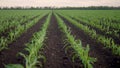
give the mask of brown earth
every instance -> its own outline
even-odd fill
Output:
[[[62,37],[63,39],[63,34],[62,33],[58,27],[58,24],[56,19],[54,15],[52,15],[49,28],[48,27],[47,39],[45,43],[45,47],[44,50],[43,50],[47,60],[45,64],[44,63],[44,68],[72,68],[72,64],[70,63],[72,63],[69,59],[65,53],[65,51],[63,47],[64,47],[64,43]]]

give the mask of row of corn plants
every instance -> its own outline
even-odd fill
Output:
[[[25,49],[29,54],[22,53],[18,53],[23,57],[24,57],[25,60],[25,68],[37,68],[38,64],[41,68],[42,67],[42,63],[38,60],[41,59],[43,59],[45,62],[46,58],[40,53],[41,48],[42,49],[44,42],[46,38],[47,28],[48,28],[51,16],[51,12],[48,16],[48,18],[47,18],[45,23],[43,25],[40,31],[36,32],[33,36],[30,42],[26,44],[26,48]],[[24,66],[23,66],[20,64],[9,64],[4,67],[9,68],[24,68]]]
[[[5,10],[1,10],[0,13],[0,35],[5,32],[7,32],[5,31],[13,28],[16,26],[25,22],[33,17],[34,18],[36,16],[41,14],[43,12],[38,13],[34,13],[34,10],[33,12],[32,10],[33,13],[30,12],[32,11],[27,11],[28,12],[24,11],[20,11],[10,10],[12,11]]]
[[[0,34],[5,32],[5,30],[10,29],[8,28],[13,27],[17,25],[18,25],[28,19],[26,18],[19,18],[18,16],[19,20],[17,19],[11,19],[12,21],[7,20],[5,21],[1,21],[0,30]]]
[[[105,29],[105,27],[109,27],[108,26],[113,29],[118,29],[116,30],[120,29],[119,27],[120,27],[118,22],[120,21],[120,20],[116,20],[115,21],[115,17],[117,19],[117,17],[112,16],[114,17],[102,17],[88,16],[89,17],[85,16],[87,17],[82,17],[81,16],[77,18],[80,18],[89,22],[91,22],[97,25],[103,26],[101,27]],[[92,18],[89,18],[90,17]]]
[[[110,10],[112,11],[109,10],[109,12],[104,10],[101,11],[101,10],[94,11],[90,10],[86,11],[82,10],[84,11],[76,10],[74,10],[74,12],[72,11],[66,12],[68,11],[58,11],[61,13],[71,17],[78,20],[79,22],[80,20],[80,23],[87,25],[96,29],[102,32],[103,33],[108,37],[112,36],[112,38],[119,39],[120,35],[119,36],[120,31],[120,27],[119,29],[120,26],[119,24],[120,18],[119,20],[120,14],[119,13],[120,11],[114,11]],[[109,36],[107,36],[108,34]]]
[[[19,25],[24,25],[24,24],[29,22],[34,19],[38,17],[38,15],[34,16],[32,16],[26,17],[24,19],[24,17],[20,19],[15,19],[11,21],[6,21],[1,24],[3,25],[0,25],[1,26],[0,29],[0,36],[6,35],[10,30],[14,29]]]
[[[88,44],[87,47],[83,47],[82,44],[81,40],[75,40],[75,38],[72,34],[71,36],[71,32],[68,28],[64,23],[62,19],[56,14],[55,15],[56,17],[60,28],[65,35],[67,39],[66,38],[66,42],[68,42],[71,46],[70,47],[74,49],[75,53],[74,57],[73,55],[74,58],[77,57],[81,60],[82,60],[82,62],[85,68],[93,68],[93,65],[92,64],[97,61],[96,60],[96,59],[89,56],[89,51],[90,49]]]
[[[120,21],[120,11],[118,10],[95,10],[97,11],[89,10],[85,11],[87,10],[70,10],[69,12],[65,10],[61,10],[63,11],[60,10],[58,11],[56,11],[62,13],[66,15],[68,15],[72,17],[76,17],[83,20],[88,22],[89,23],[94,23],[94,24],[103,26],[103,30],[104,29],[109,26],[109,27],[113,29],[118,30],[120,29],[119,27],[120,27],[119,23]]]
[[[85,26],[82,24],[81,24],[67,16],[59,14],[66,19],[75,26],[82,30],[87,34],[93,39],[98,40],[96,41],[102,43],[105,47],[111,49],[113,54],[118,55],[120,55],[120,46],[118,44],[114,44],[116,43],[112,40],[114,39],[108,38],[107,38],[104,36],[97,34],[96,35],[96,31],[92,30],[87,26]]]
[[[77,20],[79,20],[79,22],[83,21],[81,22],[87,26],[89,26],[93,28],[94,30],[94,28],[100,31],[105,35],[107,35],[105,36],[110,35],[108,36],[114,39],[115,38],[119,39],[119,32],[118,34],[119,30],[111,29],[110,26],[105,26],[98,24],[97,24],[92,21],[90,21],[90,22],[85,19],[85,20],[78,17],[72,17],[75,18]]]
[[[16,38],[20,37],[20,35],[26,31],[28,29],[38,22],[38,20],[42,18],[42,17],[46,15],[46,13],[45,13],[41,15],[37,18],[36,18],[28,23],[23,24],[25,25],[19,25],[21,24],[17,25],[17,27],[9,32],[7,36],[1,36],[0,39],[0,51],[2,51],[2,50],[7,48],[9,43],[10,43],[16,40]]]

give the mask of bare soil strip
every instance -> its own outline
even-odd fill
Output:
[[[45,42],[44,54],[45,54],[47,60],[45,64],[44,63],[44,68],[72,68],[71,62],[66,55],[65,52],[64,47],[63,49],[64,46],[62,38],[63,35],[59,28],[58,29],[58,24],[56,19],[54,15],[52,14],[51,20],[50,23],[50,27],[48,29],[47,38]]]
[[[97,62],[94,64],[94,68],[120,68],[120,57],[113,56],[111,52],[109,50],[105,49],[103,49],[104,47],[103,48],[102,44],[97,43],[96,40],[91,39],[88,35],[84,33],[85,32],[76,27],[64,18],[62,17],[61,17],[67,25],[71,28],[72,34],[76,36],[76,39],[81,39],[84,46],[88,44],[90,45],[90,54],[89,52],[90,56],[95,57],[97,58]]]
[[[0,53],[0,68],[4,68],[3,64],[7,64],[12,63],[10,64],[15,64],[19,63],[20,64],[24,64],[23,59],[22,57],[18,56],[18,53],[25,50],[23,50],[25,47],[25,43],[29,42],[32,37],[32,35],[36,32],[40,30],[40,28],[45,21],[45,20],[47,16],[48,15],[45,16],[41,19],[37,22],[39,23],[37,23],[30,28],[24,33],[15,41],[7,46],[10,46],[8,48],[10,49],[4,50]]]

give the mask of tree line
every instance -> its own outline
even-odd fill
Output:
[[[54,10],[52,9],[57,10],[120,10],[120,5],[119,7],[115,7],[103,6],[91,6],[87,7],[59,7],[61,8],[53,7],[0,7],[0,9],[7,10],[12,10],[10,9],[15,10]]]

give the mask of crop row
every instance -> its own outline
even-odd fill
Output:
[[[116,30],[119,30],[120,28],[119,21],[120,23],[120,16],[119,12],[120,12],[119,10],[95,10],[97,11],[87,10],[88,11],[84,10],[80,11],[82,10],[77,11],[79,10],[75,11],[77,10],[71,11],[71,10],[68,12],[64,10],[60,11],[56,11],[60,13],[64,13],[66,15],[73,17],[78,17],[78,18],[89,22],[90,23],[91,22],[97,25],[99,25],[103,26],[103,28],[109,27]]]
[[[111,29],[110,26],[106,26],[106,27],[99,24],[97,24],[91,21],[92,22],[88,22],[87,20],[82,19],[78,17],[74,17],[74,19],[78,20],[80,23],[85,25],[88,26],[95,31],[97,32],[95,33],[98,33],[99,35],[99,33],[106,36],[107,37],[111,38],[115,41],[114,42],[117,40],[119,40],[119,30]],[[118,43],[117,42],[117,44],[118,44]]]
[[[15,19],[11,21],[4,21],[1,26],[0,29],[0,35],[4,35],[12,29],[14,29],[19,25],[24,25],[24,24],[29,22],[31,19],[34,19],[38,17],[39,16],[34,16],[36,17],[23,18],[19,19]]]
[[[85,68],[93,68],[93,65],[92,65],[96,60],[96,59],[89,56],[89,51],[90,49],[88,44],[87,47],[83,47],[81,40],[75,40],[75,37],[72,35],[71,34],[70,28],[69,30],[68,28],[64,23],[62,19],[56,14],[55,15],[56,17],[60,28],[64,34],[66,38],[66,42],[70,44],[71,46],[66,47],[66,49],[69,48],[69,47],[74,49],[75,53],[73,57],[73,59],[77,57],[81,60],[82,60],[82,62]]]
[[[7,12],[5,11],[0,11],[1,16],[2,15],[0,19],[0,31],[0,35],[3,35],[1,33],[3,33],[9,30],[9,29],[13,29],[14,28],[18,25],[20,24],[24,24],[25,22],[29,22],[27,21],[33,18],[38,17],[38,15],[40,15],[44,12],[41,12],[37,13],[39,12],[35,13],[33,12],[32,14],[29,10],[27,13],[24,11],[11,11],[13,10]]]
[[[16,37],[17,38],[24,32],[29,28],[33,26],[31,25],[35,25],[33,24],[37,23],[38,20],[42,18],[42,17],[46,15],[46,13],[45,13],[41,15],[37,18],[36,18],[28,23],[26,23],[23,25],[18,24],[16,28],[11,30],[10,31],[6,36],[1,36],[0,39],[0,51],[8,47],[8,44],[14,41],[15,41]]]
[[[120,46],[116,44],[115,43],[111,38],[106,38],[106,37],[99,34],[96,34],[96,31],[92,30],[87,26],[83,26],[85,25],[79,23],[76,21],[65,15],[60,14],[62,15],[60,16],[62,16],[75,26],[82,30],[87,34],[93,39],[98,40],[96,41],[101,43],[106,47],[112,50],[113,54],[120,55]]]
[[[50,13],[47,18],[45,23],[43,25],[40,31],[39,31],[35,33],[34,34],[30,42],[26,44],[26,48],[24,49],[29,53],[27,54],[23,53],[19,53],[23,58],[24,56],[25,61],[25,68],[36,68],[36,64],[38,67],[38,64],[41,68],[42,64],[39,60],[39,59],[43,59],[45,62],[46,58],[41,54],[40,50],[42,49],[44,42],[44,41],[46,38],[47,29],[49,25],[51,14],[52,13]],[[12,67],[10,68],[15,67],[20,68],[24,68],[24,66],[23,66],[20,64],[9,64],[4,67],[8,68]]]
[[[105,35],[107,36],[105,37],[111,37],[115,39],[115,40],[119,40],[120,34],[119,36],[120,32],[120,28],[118,27],[120,27],[119,22],[120,21],[119,16],[120,16],[118,12],[120,11],[107,11],[109,12],[103,11],[92,11],[88,10],[90,11],[83,11],[77,12],[79,11],[74,11],[72,15],[71,13],[73,12],[69,11],[68,13],[65,11],[60,12],[59,10],[59,12],[64,14],[65,15],[66,15],[78,20],[78,22],[79,20],[81,24],[82,23],[89,26],[90,27],[94,27],[92,28],[97,29],[96,32],[102,31],[100,32]],[[119,44],[119,41],[118,42]]]
[[[119,44],[120,38],[119,40],[120,35],[120,31],[119,27],[120,27],[119,23],[120,19],[119,18],[119,13],[118,15],[116,10],[115,12],[116,12],[114,15],[112,11],[111,11],[107,13],[105,12],[107,11],[102,12],[104,11],[96,11],[98,12],[94,11],[91,11],[87,12],[89,11],[82,12],[84,11],[76,12],[75,10],[74,14],[67,13],[64,11],[65,12],[60,12],[63,13],[65,15],[69,16],[74,19],[85,25],[89,26],[90,28],[96,31],[96,33],[98,33],[106,36],[107,37],[112,38],[114,41],[115,42],[118,44]],[[80,14],[81,13],[83,14]],[[118,16],[115,16],[116,15]]]

